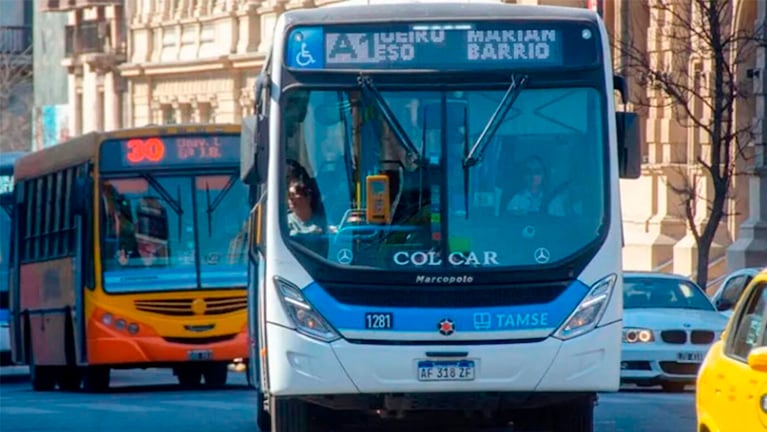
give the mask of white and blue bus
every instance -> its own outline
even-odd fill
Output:
[[[593,406],[599,392],[618,391],[622,329],[622,236],[619,179],[639,177],[637,115],[616,110],[614,90],[626,98],[625,80],[613,74],[608,36],[601,18],[590,10],[495,3],[412,3],[372,4],[288,11],[276,20],[273,44],[255,86],[255,115],[243,121],[242,178],[251,188],[250,248],[251,378],[259,394],[259,428],[279,432],[331,430],[334,422],[427,421],[431,431],[443,426],[514,426],[515,430],[593,431]]]
[[[11,233],[13,210],[14,165],[16,160],[26,152],[7,152],[0,154],[0,366],[5,366],[13,364],[11,357],[11,348],[9,318],[9,294],[11,261]]]

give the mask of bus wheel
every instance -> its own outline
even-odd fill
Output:
[[[35,364],[33,359],[29,366],[30,379],[34,391],[51,391],[55,389],[56,383],[56,368],[52,366],[40,366]]]
[[[36,365],[36,361],[34,357],[34,353],[32,349],[29,349],[29,368],[30,380],[34,391],[51,391],[55,389],[56,383],[56,367],[52,366],[42,366]]]
[[[265,400],[264,393],[259,389],[257,389],[256,399],[257,403],[257,424],[259,432],[272,432],[270,413],[265,410],[264,404]]]
[[[59,370],[58,382],[59,388],[63,391],[78,391],[81,386],[82,377],[79,368],[75,367],[61,367]]]
[[[554,423],[553,432],[594,432],[594,420],[593,416],[594,408],[594,399],[591,397],[584,397],[571,402],[556,408],[555,414],[552,418]]]
[[[87,392],[96,393],[105,392],[109,389],[110,381],[110,370],[108,367],[98,366],[88,366],[84,369],[83,378],[83,389]]]
[[[203,370],[203,374],[206,387],[213,388],[220,388],[225,386],[228,378],[228,363],[224,362],[218,362],[206,366]]]
[[[271,432],[309,432],[309,412],[307,403],[301,400],[292,398],[278,398],[272,397],[270,401],[271,423]]]
[[[185,388],[191,388],[199,386],[201,382],[202,378],[202,372],[199,368],[191,366],[184,366],[176,368],[174,371],[180,385]]]

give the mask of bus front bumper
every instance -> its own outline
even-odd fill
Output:
[[[116,329],[94,320],[90,320],[88,328],[88,364],[123,365],[137,364],[146,365],[163,365],[195,361],[230,361],[240,358],[246,358],[248,353],[248,337],[246,328],[233,335],[207,335],[203,337],[172,338],[161,336],[153,332],[141,331],[134,335],[125,330]]]
[[[282,326],[267,324],[269,388],[271,394],[277,396],[298,396],[340,394],[491,392],[584,392],[618,391],[619,379],[621,324],[616,322],[565,342],[552,338],[536,343],[469,345],[379,345],[350,343],[342,339],[329,344],[312,339]],[[418,361],[436,359],[428,356],[426,352],[466,352],[466,356],[461,358],[474,361],[473,379],[462,381],[419,381]]]

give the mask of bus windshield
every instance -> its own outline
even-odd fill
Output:
[[[236,173],[222,175],[200,175],[194,176],[141,174],[127,178],[106,179],[101,183],[102,256],[105,290],[111,292],[140,291],[159,291],[172,289],[219,288],[234,288],[246,284],[246,257],[242,246],[247,214],[247,195],[241,182],[229,180],[236,179]]]
[[[447,267],[506,267],[533,266],[561,261],[577,253],[600,236],[606,220],[606,130],[603,94],[591,87],[532,88],[528,85],[520,89],[510,109],[492,121],[497,127],[487,127],[508,89],[445,91],[381,90],[379,102],[357,89],[337,90],[299,88],[286,93],[283,103],[286,173],[283,232],[297,245],[337,264],[392,269],[412,269],[442,271]],[[471,160],[467,157],[477,142],[481,143]],[[480,140],[486,128],[493,131]]]

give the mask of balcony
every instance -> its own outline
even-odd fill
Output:
[[[123,5],[124,0],[40,0],[39,7],[40,11],[45,12],[57,12],[89,7],[98,6]]]
[[[111,28],[109,22],[102,20],[87,20],[78,25],[67,25],[65,31],[65,57],[72,57],[85,54],[111,54],[113,50],[110,45],[111,35]]]
[[[96,6],[100,6],[119,5],[123,4],[123,0],[68,0],[74,2],[77,7],[80,8]]]
[[[27,55],[31,56],[33,39],[32,30],[32,26],[0,26],[0,54],[21,55]]]
[[[75,8],[76,4],[75,0],[39,0],[39,10],[42,12],[58,12],[70,10]]]

